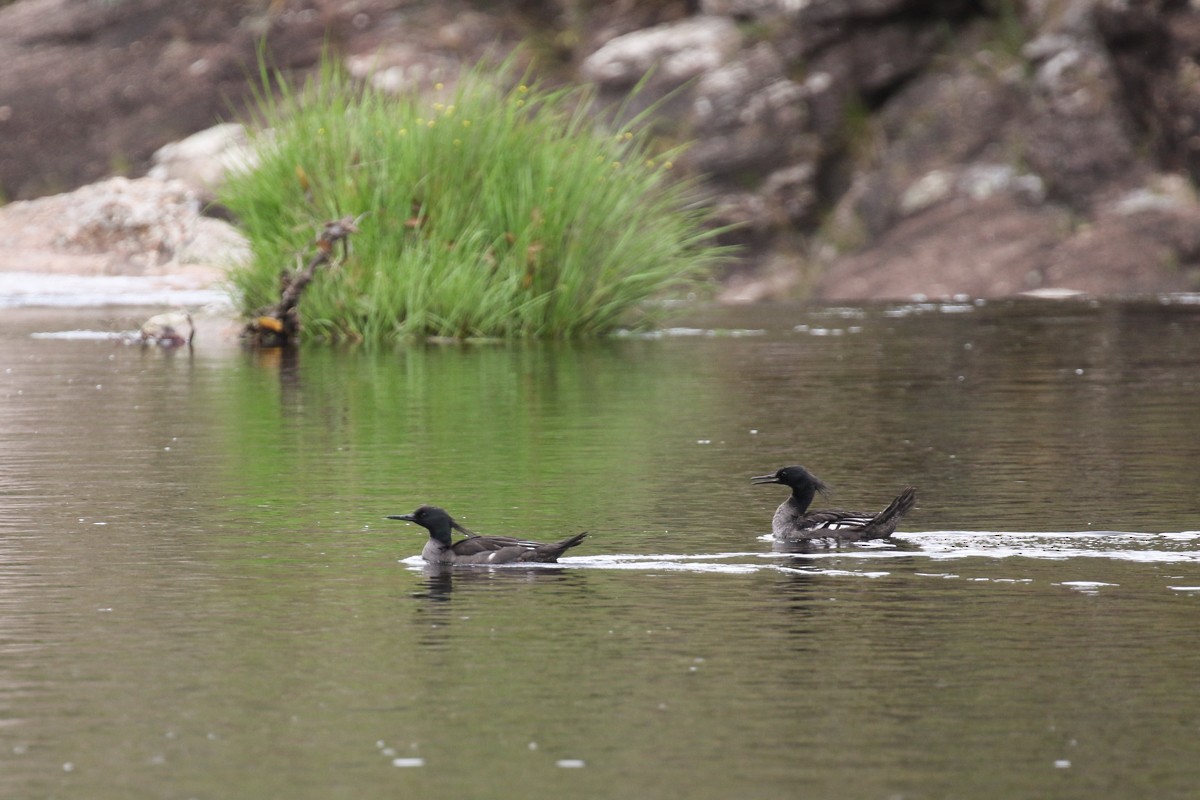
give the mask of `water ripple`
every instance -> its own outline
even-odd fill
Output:
[[[1179,549],[1200,540],[1200,532],[1188,531],[1164,533],[1106,532],[988,532],[940,531],[898,534],[889,542],[874,542],[833,547],[819,547],[799,553],[780,550],[768,552],[744,552],[738,551],[684,554],[615,554],[562,557],[556,564],[524,563],[494,565],[469,565],[466,569],[485,570],[560,569],[564,568],[633,571],[661,571],[742,575],[764,571],[876,578],[890,575],[891,571],[846,568],[845,559],[867,561],[924,558],[934,561],[1021,558],[1060,561],[1077,558],[1106,559],[1139,563],[1200,563],[1200,549]],[[1058,584],[1087,593],[1113,584],[1083,581],[1064,581]],[[417,571],[431,567],[415,554],[399,562]],[[958,574],[917,572],[922,577],[959,578]],[[1019,582],[1023,579],[971,578],[980,581]],[[1176,592],[1200,591],[1200,587],[1171,586]],[[821,561],[838,559],[837,567],[820,567]],[[803,559],[803,566],[797,566],[797,558]],[[759,538],[770,542],[770,535]]]
[[[1192,531],[1168,533],[1146,533],[1107,531],[1063,532],[978,532],[942,531],[899,535],[900,540],[919,546],[920,554],[935,560],[959,559],[976,557],[999,558],[1017,557],[1058,560],[1077,558],[1100,558],[1145,563],[1200,563],[1200,550],[1194,549],[1200,533]]]
[[[852,557],[865,559],[922,556],[935,560],[978,558],[1008,558],[1017,557],[1054,560],[1077,558],[1103,558],[1145,563],[1200,563],[1200,551],[1188,546],[1200,541],[1200,532],[1192,531],[1149,533],[1109,531],[1049,532],[932,531],[928,532],[895,534],[891,543],[874,542],[824,547],[817,545],[803,554],[808,558]],[[773,541],[772,535],[763,535],[759,541]]]

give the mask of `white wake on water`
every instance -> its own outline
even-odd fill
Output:
[[[777,550],[678,554],[613,554],[566,556],[554,564],[521,564],[482,566],[486,569],[560,568],[724,574],[746,574],[767,571],[816,575],[879,578],[893,574],[882,567],[890,559],[926,559],[932,562],[973,559],[999,559],[1020,558],[1061,561],[1071,559],[1108,559],[1137,563],[1200,564],[1200,531],[1149,533],[1109,531],[1063,532],[1011,532],[933,531],[895,534],[892,541],[814,548],[801,552]],[[1088,594],[1117,584],[1075,580],[1057,584]],[[924,571],[911,574],[929,578],[954,579],[961,577],[954,572]],[[968,578],[972,580],[1001,583],[1023,583],[1029,578]],[[427,566],[419,555],[401,560],[411,568],[421,569]],[[1168,586],[1179,592],[1200,592],[1200,586]],[[848,560],[863,563],[862,570],[846,565]],[[771,535],[757,537],[764,542],[773,542]],[[837,565],[821,566],[824,561],[837,560]]]

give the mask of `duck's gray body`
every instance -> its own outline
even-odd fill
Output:
[[[552,543],[545,543],[503,536],[480,536],[462,527],[443,509],[433,506],[421,506],[411,514],[389,516],[388,518],[413,522],[428,529],[430,536],[422,551],[424,561],[436,564],[500,564],[527,562],[553,563],[568,549],[577,545],[587,536],[586,532]],[[468,537],[456,542],[452,541],[452,530],[458,530]]]
[[[900,520],[915,505],[916,489],[908,486],[882,511],[877,514],[836,509],[809,511],[809,506],[817,492],[826,493],[827,486],[802,466],[788,466],[769,475],[759,476],[751,479],[754,484],[782,484],[792,489],[792,493],[777,509],[772,520],[772,532],[776,539],[787,542],[825,540],[852,542],[888,538],[894,533]]]

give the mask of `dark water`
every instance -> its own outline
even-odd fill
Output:
[[[1200,793],[1200,304],[1011,303],[693,311],[672,335],[575,344],[420,346],[382,352],[307,349],[294,358],[245,352],[206,329],[193,353],[148,351],[107,340],[33,337],[32,333],[125,329],[146,312],[3,310],[0,333],[0,796],[96,798],[632,797],[663,798],[1184,798]],[[880,509],[907,482],[921,497],[896,546],[778,554],[764,535],[782,492],[747,480],[788,463],[804,463],[836,487],[835,504]],[[419,529],[382,518],[435,501],[481,532],[553,537],[588,528],[594,535],[558,568],[431,571],[412,558],[423,544]]]

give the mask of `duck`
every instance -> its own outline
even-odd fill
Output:
[[[780,484],[791,488],[792,494],[777,508],[772,521],[772,532],[777,540],[791,542],[799,541],[830,540],[840,543],[889,538],[904,515],[914,507],[916,499],[916,487],[905,487],[882,512],[874,513],[829,509],[814,511],[808,511],[816,493],[826,494],[830,490],[827,485],[802,465],[784,466],[771,474],[751,478],[751,484]]]
[[[556,542],[546,543],[503,536],[485,536],[474,533],[461,525],[443,508],[423,504],[410,514],[388,515],[388,519],[412,522],[428,530],[430,538],[422,550],[422,556],[425,561],[436,564],[464,564],[555,563],[565,551],[580,544],[588,534],[586,531]],[[467,538],[452,542],[453,530],[463,533]]]

